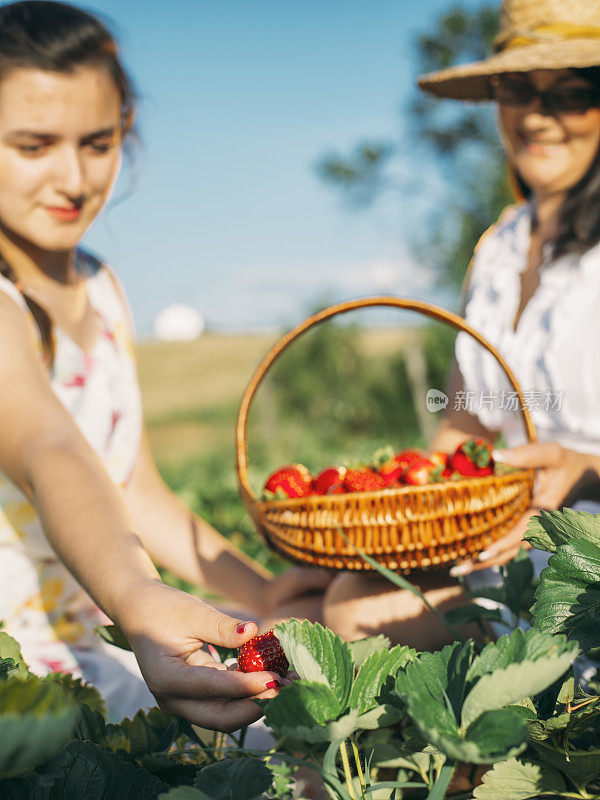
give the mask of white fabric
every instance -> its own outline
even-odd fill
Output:
[[[600,357],[597,349],[600,336],[600,244],[580,256],[568,255],[552,261],[547,250],[540,272],[540,284],[524,309],[515,332],[512,325],[520,302],[520,276],[527,264],[531,227],[531,210],[527,202],[506,208],[499,220],[481,239],[473,256],[465,314],[466,321],[496,347],[512,369],[523,391],[530,394],[528,403],[540,441],[555,441],[570,449],[600,455]],[[502,403],[502,392],[511,392],[512,388],[494,357],[464,332],[456,340],[456,356],[466,391],[474,394],[474,410],[482,424],[489,429],[503,433],[508,448],[526,442],[521,414]],[[495,400],[493,408],[479,402],[481,391],[491,393]]]

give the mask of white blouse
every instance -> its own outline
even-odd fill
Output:
[[[541,268],[539,285],[523,311],[515,332],[512,325],[520,302],[520,276],[527,264],[531,230],[531,208],[527,202],[505,208],[498,221],[480,240],[474,254],[465,311],[465,320],[496,347],[513,371],[524,393],[540,441],[555,441],[569,449],[600,455],[600,243],[581,255],[569,255],[552,260],[548,248]],[[474,413],[486,428],[502,433],[509,448],[527,441],[520,411],[515,410],[514,391],[494,357],[464,332],[457,336],[455,352],[464,383],[465,397],[455,398],[454,403]]]

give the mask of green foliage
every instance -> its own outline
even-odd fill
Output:
[[[548,567],[542,572],[540,583],[535,595],[536,601],[532,609],[533,619],[532,623],[538,630],[564,633],[571,639],[576,640],[584,651],[600,646],[600,516],[567,510],[563,512],[542,513],[531,525],[527,537],[538,544],[543,544],[553,551]]]
[[[59,686],[43,682],[32,676],[25,678],[11,676],[0,682],[0,780],[25,773],[39,765],[59,750],[68,739],[76,719],[76,704]]]
[[[267,791],[271,786],[273,779],[271,771],[260,761],[251,759],[226,759],[201,769],[197,774],[194,784],[196,788],[201,790],[213,800],[252,800]]]
[[[556,796],[567,789],[566,781],[560,772],[548,765],[539,762],[519,760],[512,758],[495,764],[483,777],[483,784],[475,789],[473,795],[478,800],[525,800],[543,795]]]

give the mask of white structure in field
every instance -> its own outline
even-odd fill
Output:
[[[157,316],[154,323],[154,335],[156,339],[163,341],[191,341],[199,337],[205,331],[205,324],[202,316],[197,310],[184,304],[173,304],[164,308]]]

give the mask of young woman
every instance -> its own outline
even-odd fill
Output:
[[[530,400],[529,405],[539,438],[538,444],[527,444],[519,412],[502,400],[510,388],[494,358],[463,333],[457,337],[456,356],[449,387],[450,407],[430,447],[450,451],[469,436],[483,436],[494,442],[500,433],[510,448],[499,455],[506,463],[538,469],[532,506],[510,533],[481,553],[477,562],[464,563],[452,572],[456,576],[508,562],[518,551],[530,517],[541,508],[560,508],[584,497],[589,501],[576,507],[599,512],[600,504],[588,502],[600,494],[600,363],[597,343],[600,338],[600,43],[600,9],[597,4],[551,0],[505,0],[495,54],[484,61],[422,77],[420,86],[440,96],[474,100],[496,100],[499,130],[509,164],[525,198],[507,209],[478,244],[469,273],[464,318],[501,351]],[[381,627],[396,639],[424,648],[438,646],[447,634],[411,594],[394,591],[378,579],[342,576],[333,583],[326,597],[326,621],[350,639]],[[460,586],[446,574],[410,575],[442,610],[464,602]],[[494,398],[494,404],[455,412],[453,396],[460,390]]]
[[[131,644],[145,680],[162,708],[206,727],[230,730],[257,719],[261,712],[249,698],[271,696],[283,679],[272,673],[243,674],[226,670],[202,649],[205,642],[237,647],[257,633],[257,624],[228,617],[191,596],[162,584],[153,561],[191,582],[215,590],[262,616],[291,613],[290,599],[329,580],[318,572],[293,570],[276,581],[181,504],[159,478],[144,434],[129,315],[121,287],[112,271],[77,245],[104,206],[120,170],[123,145],[132,135],[135,96],[110,34],[96,18],[74,7],[52,2],[18,2],[0,7],[0,387],[0,617],[6,631],[17,638],[30,668],[40,674],[53,670],[72,672],[99,686],[115,718],[155,703],[132,656],[104,644],[93,630],[108,618],[119,624]]]

